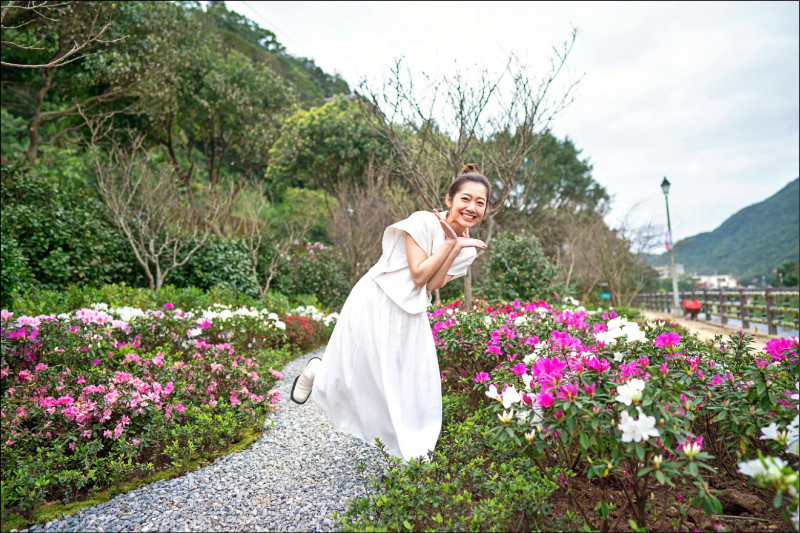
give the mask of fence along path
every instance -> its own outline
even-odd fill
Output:
[[[741,329],[750,330],[755,325],[760,325],[759,330],[765,329],[769,335],[797,335],[799,327],[798,290],[781,290],[767,288],[763,290],[729,290],[722,289],[715,291],[703,290],[679,291],[679,301],[688,300],[698,300],[701,305],[699,318],[706,321],[728,325],[731,319],[741,323]],[[635,300],[636,304],[649,310],[672,313],[673,298],[671,292],[640,293]]]

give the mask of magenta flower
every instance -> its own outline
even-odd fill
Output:
[[[474,382],[479,383],[486,381],[489,381],[489,374],[486,372],[478,372],[473,380]]]
[[[536,403],[544,408],[548,408],[553,405],[555,400],[551,393],[545,391],[540,393],[536,394]]]
[[[595,391],[596,387],[596,383],[593,382],[591,385],[584,385],[584,388],[590,398],[593,398]]]
[[[667,348],[679,346],[681,338],[677,333],[674,332],[664,333],[665,334],[658,335],[654,341],[654,345],[657,347],[667,347]]]
[[[512,372],[516,375],[520,375],[525,374],[527,370],[526,365],[522,362],[521,362],[514,366],[512,370]]]
[[[768,367],[769,363],[767,360],[758,358],[757,360],[756,358],[756,367],[759,369],[764,369]]]
[[[175,306],[171,303],[165,303],[163,307],[165,309],[173,309],[174,307]]]
[[[793,348],[797,348],[792,341],[792,339],[786,338],[781,338],[775,339],[769,341],[764,349],[765,352],[770,355],[772,359],[777,361],[786,359],[788,354],[790,354]]]
[[[572,401],[576,399],[578,394],[578,388],[576,384],[570,383],[565,383],[560,386],[557,395],[558,398],[565,401]]]

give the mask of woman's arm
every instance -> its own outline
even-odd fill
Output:
[[[429,280],[426,286],[427,291],[433,291],[442,287],[453,277],[447,274],[455,259],[463,248],[457,243],[452,249],[448,256],[439,268]]]
[[[447,273],[458,255],[463,248],[474,247],[482,249],[486,249],[486,244],[480,240],[467,237],[459,237],[456,244],[448,257],[427,284],[427,290],[432,291],[441,288],[454,277]]]
[[[444,243],[429,257],[425,252],[407,232],[406,235],[406,254],[412,279],[416,287],[424,287],[446,262],[445,272],[448,269],[458,252],[453,253],[457,242],[456,238],[448,239],[446,238]]]

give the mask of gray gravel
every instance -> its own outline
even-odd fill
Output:
[[[331,516],[334,512],[343,514],[351,498],[364,495],[364,487],[357,466],[362,461],[367,467],[365,474],[379,477],[384,471],[385,463],[376,448],[349,435],[336,432],[311,399],[304,405],[294,404],[289,398],[292,382],[309,358],[323,354],[321,349],[292,361],[282,370],[284,377],[275,387],[282,393],[277,410],[266,423],[267,429],[260,439],[245,450],[222,457],[210,465],[175,479],[156,482],[131,492],[119,495],[108,502],[47,523],[31,527],[29,531],[328,531],[335,530],[336,523]]]

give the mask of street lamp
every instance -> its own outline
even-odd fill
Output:
[[[665,196],[666,209],[668,226],[668,236],[667,241],[669,248],[671,262],[673,293],[673,313],[676,317],[680,315],[679,310],[679,302],[676,267],[674,253],[674,248],[672,240],[671,224],[670,220],[668,200],[668,194],[670,187],[670,183],[665,176],[660,186]]]

